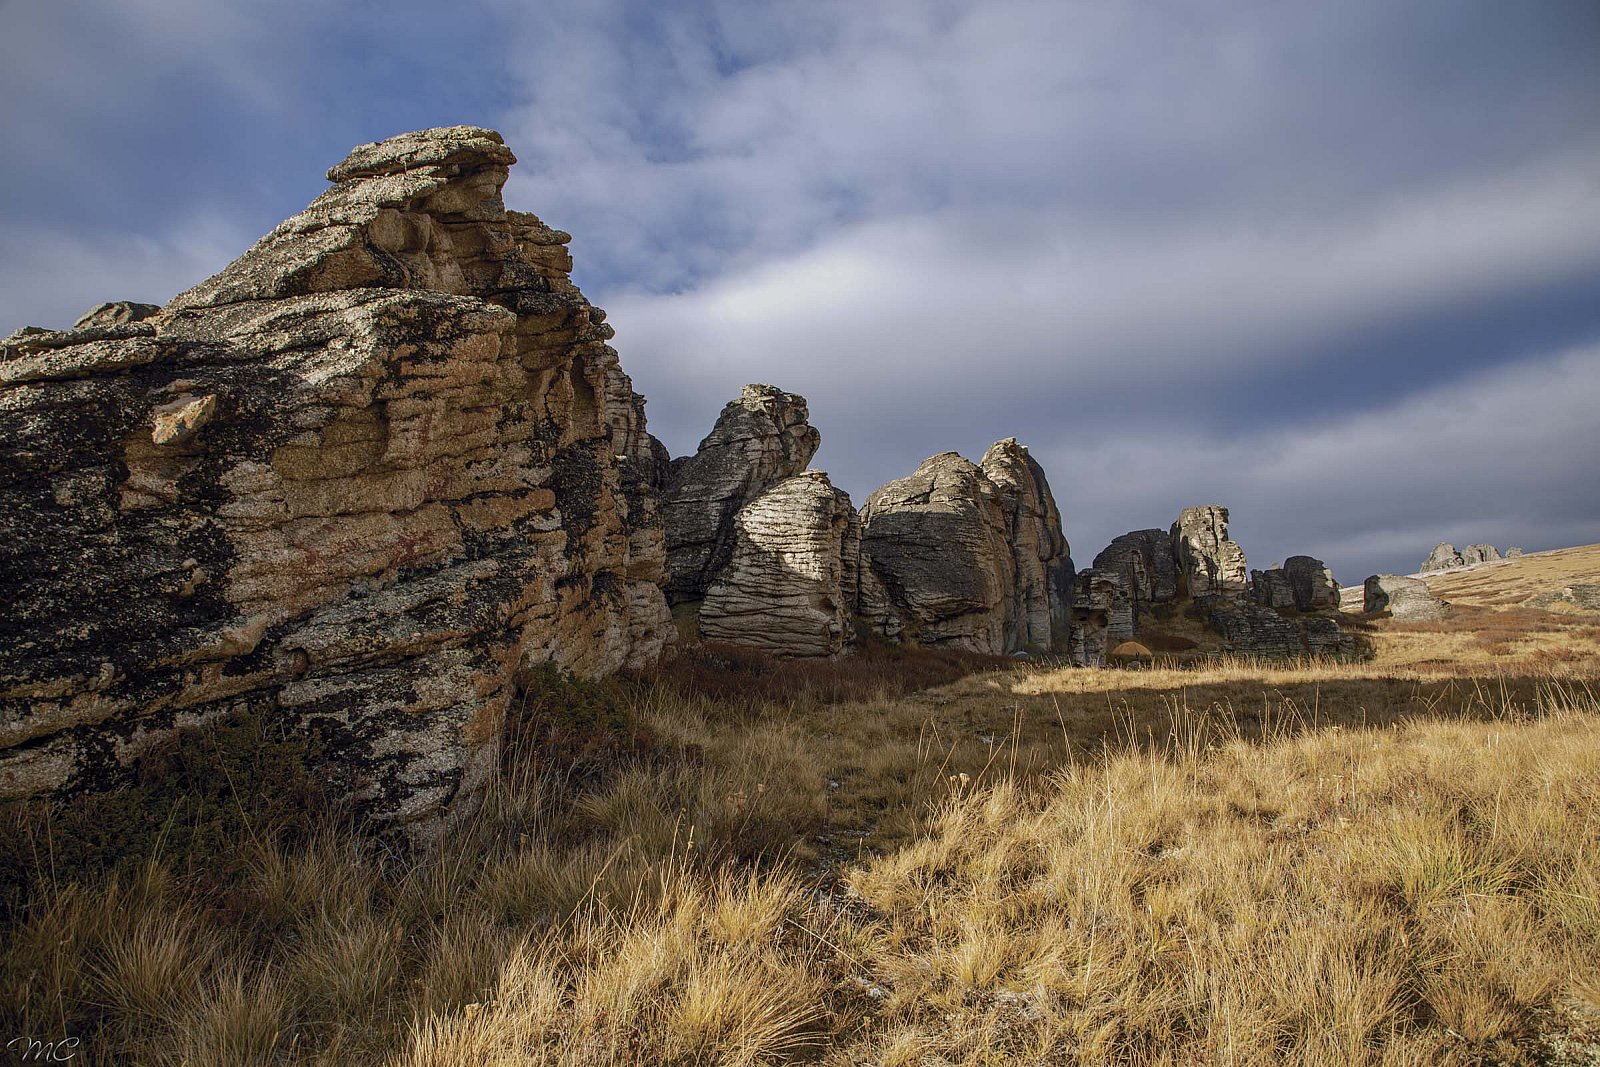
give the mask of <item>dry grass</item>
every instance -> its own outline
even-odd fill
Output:
[[[1461,569],[1424,575],[1432,593],[1456,604],[1495,608],[1522,606],[1535,598],[1576,583],[1591,584],[1600,583],[1600,544],[1596,544],[1534,554]]]
[[[1477,641],[1478,631],[1419,633],[1375,626],[1378,658],[1364,665],[1214,662],[1196,670],[1056,670],[909,656],[898,676],[892,654],[832,666],[733,661],[716,651],[607,693],[600,705],[625,740],[584,748],[591,769],[562,777],[532,757],[511,761],[481,814],[431,856],[401,860],[334,828],[280,847],[259,834],[218,859],[226,884],[163,858],[111,876],[61,872],[4,934],[0,966],[0,1031],[83,1040],[79,1064],[479,1064],[1524,1063],[1600,1063],[1600,704],[1595,654],[1551,666],[1520,652],[1475,677],[1404,662],[1411,637]],[[910,686],[982,666],[990,668],[928,690]]]

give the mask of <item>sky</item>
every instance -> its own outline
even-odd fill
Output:
[[[806,396],[824,443],[814,463],[856,499],[945,449],[977,459],[992,440],[1015,435],[1046,468],[1080,567],[1118,533],[1170,523],[1184,505],[1224,503],[1253,567],[1302,552],[1327,560],[1345,585],[1380,571],[1411,572],[1438,541],[1543,549],[1600,541],[1600,62],[1600,5],[1591,0],[1340,0],[1278,0],[731,2],[312,0],[0,0],[0,334],[26,323],[60,328],[103,299],[164,301],[220,268],[327,187],[322,173],[357,144],[432,125],[475,124],[499,129],[518,156],[505,200],[574,235],[575,281],[607,313],[624,366],[648,400],[650,426],[676,456],[691,451],[743,383],[765,381]]]

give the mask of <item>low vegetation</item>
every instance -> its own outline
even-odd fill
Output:
[[[488,1064],[1600,1064],[1600,644],[1566,629],[1575,656],[1554,662],[1519,644],[1473,675],[1396,661],[1411,639],[1480,639],[1374,622],[1371,663],[1274,665],[1219,661],[1191,669],[1075,670],[878,649],[839,664],[789,664],[708,648],[648,676],[591,685],[551,671],[531,679],[497,784],[481,813],[430,854],[406,856],[363,840],[318,807],[293,745],[180,747],[145,784],[207,799],[167,801],[157,833],[63,863],[100,800],[6,812],[5,860],[15,870],[0,962],[0,1030],[45,1040],[76,1037],[78,1064]],[[263,792],[248,768],[270,758],[305,794]]]

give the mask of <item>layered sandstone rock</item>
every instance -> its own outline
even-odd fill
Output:
[[[1108,650],[1130,639],[1135,634],[1136,622],[1132,601],[1121,573],[1090,567],[1076,574],[1071,607],[1072,623],[1067,635],[1066,650],[1071,662],[1080,666],[1098,666],[1104,664]]]
[[[1065,641],[1070,618],[1070,562],[1057,508],[1042,470],[1022,446],[1009,439],[990,447],[981,467],[950,451],[928,458],[911,476],[888,483],[870,494],[861,514],[858,613],[869,630],[889,638],[995,654],[1056,647]]]
[[[860,537],[849,495],[833,487],[824,472],[810,471],[772,485],[738,511],[735,521],[735,542],[729,559],[708,588],[698,616],[702,638],[746,645],[784,656],[831,656],[843,650],[851,631],[849,609],[854,597],[846,581],[845,560],[857,550],[850,538]]]
[[[870,494],[862,510],[861,580],[881,592],[881,603],[862,606],[861,614],[874,632],[931,646],[948,646],[979,652],[1006,652],[1015,612],[1016,564],[1008,539],[1011,525],[999,491],[978,466],[951,451],[927,458],[911,476],[887,483]]]
[[[1364,583],[1364,611],[1368,613],[1388,611],[1394,619],[1405,621],[1431,621],[1444,618],[1447,612],[1447,603],[1431,594],[1426,583],[1422,579],[1395,575],[1372,575]]]
[[[1178,571],[1170,532],[1157,529],[1147,529],[1127,533],[1116,538],[1094,558],[1092,568],[1120,575],[1136,616],[1176,601],[1178,596]]]
[[[1247,591],[1248,580],[1246,559],[1240,546],[1228,537],[1229,509],[1218,505],[1184,508],[1170,531],[1178,572],[1179,593],[1195,599],[1211,595],[1240,596]]]
[[[737,538],[736,518],[741,508],[771,486],[803,473],[820,444],[820,433],[809,424],[806,399],[766,384],[746,385],[738,398],[724,407],[714,427],[693,455],[672,462],[663,508],[669,576],[666,588],[672,603],[699,602],[731,558]]]
[[[1459,567],[1464,565],[1464,559],[1455,549],[1453,545],[1446,543],[1441,543],[1432,550],[1429,556],[1422,564],[1419,569],[1419,573],[1427,573]]]
[[[1261,603],[1244,602],[1232,597],[1212,596],[1203,599],[1198,605],[1208,625],[1222,641],[1222,651],[1237,655],[1278,659],[1305,656],[1353,656],[1362,653],[1360,642],[1352,635],[1345,634],[1332,616],[1287,614]]]
[[[670,632],[661,588],[664,553],[654,499],[662,465],[602,318],[569,280],[568,236],[502,204],[500,191],[514,157],[493,131],[456,126],[363,146],[328,174],[334,187],[220,273],[155,313],[135,305],[102,306],[70,332],[25,331],[6,343],[0,366],[0,594],[8,605],[0,637],[0,796],[114,784],[133,755],[170,729],[242,709],[323,738],[331,781],[373,818],[426,837],[469,808],[495,763],[504,714],[525,667],[548,659],[589,675],[654,660]]]
[[[998,490],[1009,529],[1007,539],[1015,565],[1015,580],[1008,652],[1023,649],[1048,650],[1070,622],[1070,598],[1074,570],[1067,541],[1063,534],[1060,514],[1043,469],[1013,437],[992,444],[978,466]]]

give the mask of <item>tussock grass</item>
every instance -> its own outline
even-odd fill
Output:
[[[522,731],[482,812],[427,856],[392,856],[338,826],[240,834],[210,874],[187,852],[74,872],[52,868],[44,891],[11,916],[0,955],[0,1030],[83,1039],[77,1063],[424,1064],[1585,1063],[1600,1055],[1600,709],[1591,675],[1534,668],[1471,679],[1380,665],[1217,663],[1190,670],[985,669],[928,690],[864,684],[852,665],[831,700],[818,663],[798,696],[712,697],[684,679],[640,679],[601,689],[552,680],[515,728]],[[540,755],[551,737],[581,755],[582,773],[562,774]]]

